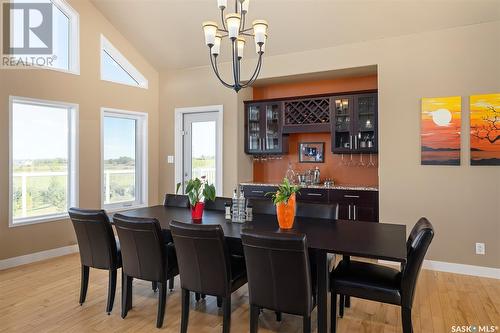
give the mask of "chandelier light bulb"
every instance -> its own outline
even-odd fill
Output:
[[[224,10],[227,6],[227,0],[217,0],[218,7],[222,10]]]
[[[246,43],[245,39],[240,37],[240,38],[237,39],[237,51],[238,57],[239,59],[243,58],[244,52],[244,48]]]
[[[241,15],[237,13],[234,13],[226,15],[226,22],[228,33],[229,38],[233,39],[234,38],[238,38],[241,19]]]
[[[255,42],[257,43],[261,43],[265,42],[266,34],[267,34],[268,24],[265,20],[256,20],[254,21],[253,22],[253,27]]]
[[[216,34],[218,29],[217,22],[207,21],[203,23],[203,28],[205,37],[205,41],[206,45],[210,47],[212,45],[214,45]]]
[[[259,54],[259,52],[265,53],[265,47],[266,43],[265,43],[267,39],[267,33],[264,38],[264,42],[259,42],[262,44],[260,45],[258,44],[260,43],[255,40],[255,45],[256,53]]]
[[[241,3],[241,11],[244,15],[245,14],[247,13],[249,8],[249,4],[250,0],[243,0]]]
[[[216,35],[214,41],[214,43],[211,49],[212,56],[213,55],[219,55],[220,53],[220,48],[222,37],[220,35]]]

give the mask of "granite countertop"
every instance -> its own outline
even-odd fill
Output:
[[[356,185],[340,184],[336,184],[332,186],[328,187],[321,184],[317,185],[301,185],[302,188],[321,189],[329,189],[346,190],[369,191],[378,191],[378,186],[368,186]],[[279,183],[271,183],[251,182],[241,182],[240,185],[251,186],[271,186],[275,187],[279,186]]]

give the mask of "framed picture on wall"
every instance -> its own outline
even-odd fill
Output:
[[[426,98],[422,98],[421,123],[421,165],[460,165],[460,156],[461,150],[460,146],[461,124],[461,96],[454,96],[452,97]]]
[[[479,165],[500,166],[500,94],[485,94],[483,95],[474,95],[470,97],[470,135],[471,157],[471,165]]]
[[[299,145],[299,149],[298,153],[299,157],[299,163],[324,163],[324,150],[325,142],[300,142]]]

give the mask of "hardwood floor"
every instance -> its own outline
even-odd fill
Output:
[[[80,269],[79,256],[74,254],[0,272],[0,332],[156,332],[157,295],[152,292],[150,282],[134,281],[133,307],[124,321],[120,316],[120,287],[118,287],[113,312],[109,317],[105,312],[108,276],[106,271],[91,270],[89,288],[86,301],[81,308],[78,303],[80,280]],[[435,333],[450,332],[452,325],[500,325],[500,280],[481,278],[423,270],[418,283],[413,318],[415,332]],[[402,332],[399,307],[356,299],[352,299],[352,306],[338,323],[338,332]],[[188,332],[213,333],[222,331],[222,317],[213,296],[196,304],[192,296],[189,327]],[[259,332],[301,332],[302,326],[300,318],[284,314],[282,323],[276,322],[274,312],[264,311],[259,323]],[[244,287],[233,295],[232,332],[249,332],[248,290]],[[168,294],[166,314],[162,332],[180,332],[180,294],[179,283],[177,279],[174,291]],[[316,331],[316,312],[313,312],[313,331]],[[122,283],[118,278],[118,286]]]

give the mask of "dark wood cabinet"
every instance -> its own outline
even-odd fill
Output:
[[[376,153],[378,150],[378,103],[377,92],[369,93],[346,95],[331,96],[331,113],[332,153]]]
[[[377,191],[357,190],[347,190],[320,188],[302,188],[297,198],[298,202],[339,205],[339,219],[355,221],[378,222],[379,220],[378,206],[379,202],[379,196]],[[277,191],[277,186],[247,185],[243,185],[245,196],[250,199],[256,199],[271,200],[271,196],[266,196],[266,193]]]
[[[250,102],[245,105],[246,114],[245,115],[245,152],[248,154],[280,154],[288,152],[288,145],[287,136],[283,136],[282,115],[282,102],[262,102],[258,103]]]
[[[339,219],[357,221],[378,222],[379,219],[378,214],[378,192],[374,191],[332,190],[330,202],[335,202],[339,204]]]

